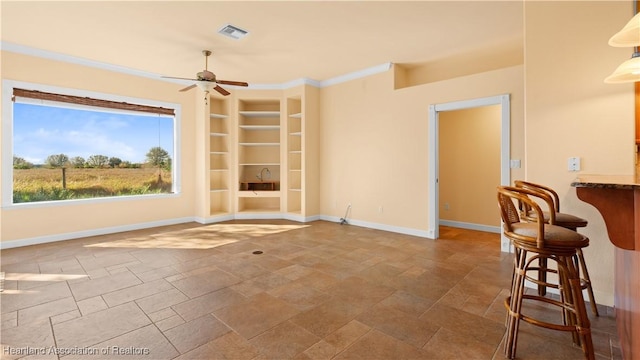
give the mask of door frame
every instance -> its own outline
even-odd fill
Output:
[[[511,181],[510,176],[510,94],[501,95],[437,104],[432,104],[429,106],[428,135],[429,146],[428,153],[428,189],[429,193],[428,210],[428,237],[434,239],[439,237],[439,137],[439,113],[445,111],[461,110],[470,108],[494,105],[501,105],[501,149],[500,153],[501,185],[509,185]],[[501,238],[501,251],[506,252],[510,252],[510,243],[503,235]]]

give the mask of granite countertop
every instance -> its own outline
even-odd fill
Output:
[[[579,175],[571,184],[571,186],[576,187],[600,188],[621,189],[633,189],[640,188],[640,182],[637,176],[631,175]]]

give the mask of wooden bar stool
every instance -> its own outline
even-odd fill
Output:
[[[543,215],[545,222],[575,231],[579,228],[587,226],[588,221],[582,218],[569,214],[560,212],[560,206],[559,197],[556,191],[546,186],[530,182],[519,180],[514,181],[515,187],[524,188],[546,194],[551,197],[552,203],[547,211],[543,211]],[[581,278],[581,286],[583,290],[587,290],[592,311],[595,316],[599,316],[591,281],[582,250],[579,248],[574,258],[578,271],[582,273]],[[536,214],[529,208],[520,203],[519,205],[521,212],[521,218],[526,221],[533,222],[537,221]],[[546,278],[546,272],[556,272],[555,270],[547,268],[543,259],[540,265],[542,279]],[[546,295],[546,287],[540,286],[538,289],[540,296]]]
[[[587,359],[595,359],[590,326],[582,293],[581,281],[573,258],[579,249],[588,246],[589,239],[574,231],[555,225],[545,223],[541,207],[530,197],[536,197],[546,202],[550,199],[535,191],[523,188],[500,186],[497,191],[498,202],[503,222],[503,234],[510,239],[515,249],[514,269],[510,296],[505,299],[505,306],[507,310],[507,327],[505,335],[505,357],[512,359],[516,356],[517,340],[520,320],[541,327],[554,330],[572,332],[574,344],[581,347]],[[553,323],[536,319],[523,313],[525,302],[540,302],[557,306],[562,312],[562,323]],[[550,283],[546,280],[542,281],[538,277],[528,274],[539,270],[537,263],[541,259],[557,262],[558,283]],[[539,295],[525,294],[525,281],[544,286],[557,288],[560,293],[560,301]],[[522,222],[515,203],[524,203],[537,213],[537,222]]]

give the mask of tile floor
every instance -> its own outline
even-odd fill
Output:
[[[6,277],[1,297],[1,359],[60,359],[500,359],[505,316],[503,304],[510,282],[512,256],[499,252],[499,235],[444,227],[437,241],[393,233],[321,221],[304,224],[285,221],[236,221],[211,225],[185,224],[6,250],[1,252],[1,268]],[[581,350],[571,345],[570,335],[523,325],[517,355],[523,359],[583,359]],[[591,320],[598,359],[620,359],[612,310],[601,306],[601,316]],[[550,309],[531,309],[542,316],[557,316]]]

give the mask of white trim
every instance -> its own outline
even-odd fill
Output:
[[[360,70],[342,75],[332,78],[326,80],[320,81],[320,87],[322,88],[338,84],[357,79],[388,71],[392,66],[392,62],[388,62],[379,65]]]
[[[435,105],[429,105],[428,138],[429,145],[428,156],[428,225],[429,223],[428,232],[431,238],[436,240],[439,236],[439,207],[438,203],[439,199],[439,160],[439,146],[437,146],[439,129],[438,113]]]
[[[411,228],[401,227],[391,225],[376,223],[354,219],[347,219],[347,225],[350,225],[362,227],[379,230],[408,235],[419,237],[433,239],[428,236],[428,231]],[[340,227],[340,217],[335,216],[321,215],[320,220],[338,223],[336,224]]]
[[[26,55],[74,64],[127,74],[142,77],[160,80],[165,80],[163,79],[159,79],[159,75],[153,73],[142,71],[120,66],[77,57],[50,51],[30,47],[4,41],[0,41],[0,48],[4,51],[12,52]]]
[[[313,86],[319,88],[321,87],[321,83],[320,81],[308,78],[301,78],[295,80],[284,83],[283,84],[283,89],[287,89],[303,85],[308,85]]]
[[[196,222],[204,225],[239,219],[246,220],[279,219],[286,219],[303,223],[321,220],[325,221],[334,222],[339,226],[340,224],[340,218],[336,216],[322,215],[317,215],[305,217],[299,217],[284,213],[241,213],[237,214],[232,214],[216,216],[206,218],[200,217],[187,217],[111,227],[51,235],[0,242],[0,249],[4,249],[62,241],[71,240],[85,237],[103,235],[115,233],[192,222]],[[431,239],[427,231],[418,229],[394,226],[390,225],[358,220],[350,219],[346,222],[350,225],[408,235],[424,238]]]
[[[6,249],[25,246],[41,244],[53,242],[69,240],[93,236],[103,235],[121,232],[150,228],[171,225],[193,222],[194,218],[190,217],[181,218],[164,220],[142,223],[118,226],[97,229],[50,235],[14,240],[4,241],[0,242],[0,249]]]
[[[0,120],[0,126],[2,126],[1,142],[0,145],[2,153],[1,165],[2,177],[0,180],[0,187],[2,200],[0,207],[4,208],[13,205],[13,106],[11,102],[11,97],[6,103],[7,94],[13,94],[13,87],[10,81],[2,80],[2,99],[0,99],[2,106],[2,117]]]
[[[447,220],[441,220],[439,221],[440,225],[458,228],[487,232],[494,233],[501,233],[501,230],[499,226],[493,226],[463,222]]]
[[[191,84],[191,81],[185,80],[164,78],[158,74],[148,72],[73,56],[45,50],[30,47],[4,41],[0,41],[0,48],[4,51],[12,52],[52,60],[101,69],[146,78],[185,85]],[[283,83],[250,84],[248,87],[228,86],[230,88],[240,90],[247,89],[278,90],[282,90],[302,85],[308,85],[321,88],[388,71],[392,66],[391,62],[381,64],[320,81],[308,78],[302,78]]]
[[[280,219],[284,219],[283,213],[275,212],[241,212],[233,214],[235,219],[240,220],[263,220]]]
[[[495,96],[451,102],[439,104],[433,104],[429,106],[428,133],[428,188],[429,192],[428,211],[428,222],[429,226],[428,233],[436,239],[439,235],[438,227],[440,222],[439,215],[439,174],[438,169],[439,165],[438,150],[439,145],[438,134],[439,112],[446,111],[466,109],[475,107],[495,105],[501,105],[501,153],[500,157],[501,175],[501,185],[510,185],[510,179],[510,94],[504,94]],[[503,235],[501,238],[501,251],[505,252],[509,252],[510,246],[509,240]]]
[[[104,235],[116,233],[192,222],[196,222],[204,225],[239,219],[249,220],[272,219],[284,219],[306,223],[320,220],[334,222],[338,225],[340,224],[340,218],[336,216],[320,215],[312,216],[303,218],[286,214],[272,213],[274,214],[261,214],[254,213],[248,214],[225,215],[207,218],[196,217],[194,218],[188,217],[112,227],[51,235],[0,242],[0,249],[5,249],[70,240],[86,237]],[[355,226],[431,239],[427,231],[417,229],[395,226],[364,221],[359,220],[349,219],[347,224]],[[469,229],[490,232],[500,232],[495,227],[473,224],[456,223],[455,227],[459,227]],[[446,221],[441,221],[442,224],[448,226],[454,226]]]
[[[209,224],[227,221],[230,221],[235,219],[233,215],[234,214],[227,214],[223,215],[219,215],[205,218],[201,217],[197,217],[193,220],[201,224]]]
[[[287,214],[284,214],[284,219],[294,221],[305,223],[308,222],[317,221],[321,219],[321,215],[308,216],[306,217],[299,215],[289,213],[285,213]]]

